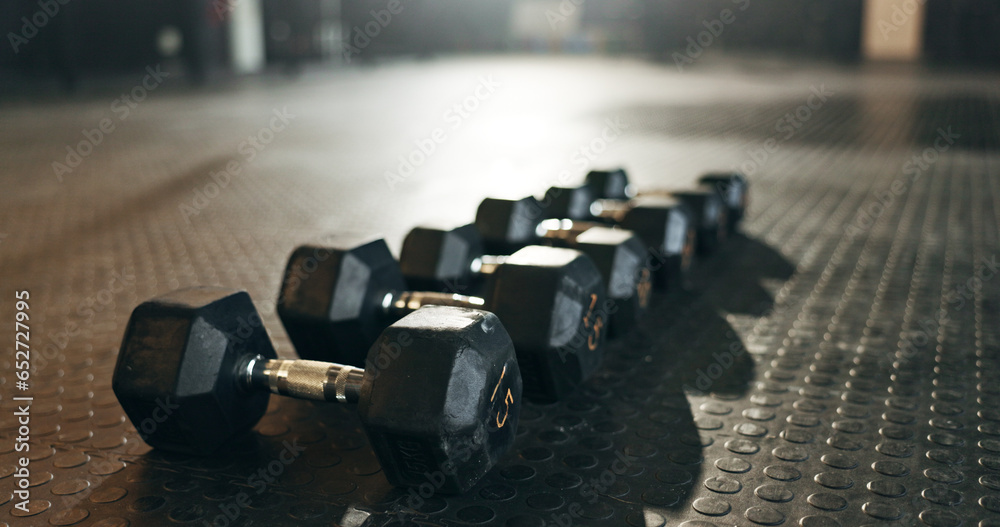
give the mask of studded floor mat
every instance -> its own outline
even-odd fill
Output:
[[[161,526],[382,525],[632,525],[845,527],[863,525],[1000,526],[1000,173],[1000,77],[982,73],[903,71],[772,62],[675,65],[592,58],[479,57],[307,72],[297,79],[263,77],[214,88],[190,88],[178,74],[147,72],[70,97],[6,101],[0,111],[0,314],[5,353],[0,358],[0,525]],[[471,492],[454,498],[394,489],[385,481],[352,408],[274,398],[253,435],[214,458],[197,458],[151,451],[127,421],[109,386],[127,316],[140,301],[182,286],[219,285],[249,290],[282,356],[295,356],[273,308],[282,269],[293,246],[338,232],[384,234],[395,251],[409,228],[424,221],[469,222],[481,197],[541,194],[549,185],[577,183],[591,165],[628,167],[639,189],[688,186],[704,170],[740,168],[752,180],[752,203],[741,234],[718,254],[698,261],[689,292],[661,298],[639,329],[611,344],[603,367],[575,396],[552,406],[525,404],[515,449]],[[32,369],[26,385],[19,385],[15,326],[19,312],[28,313]],[[23,445],[27,446],[29,503],[16,496]],[[20,428],[17,397],[32,397],[29,430]]]

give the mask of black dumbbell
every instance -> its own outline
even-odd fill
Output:
[[[615,305],[609,314],[608,336],[615,336],[630,329],[648,306],[652,279],[650,269],[646,264],[647,258],[645,246],[634,233],[626,230],[591,224],[584,225],[567,220],[541,222],[535,236],[524,244],[535,242],[580,250],[594,261],[604,280],[607,296]],[[492,277],[497,266],[507,259],[502,255],[487,255],[482,237],[473,223],[452,229],[417,227],[411,230],[404,239],[399,259],[402,273],[412,287],[463,292],[471,286],[482,285],[485,277]]]
[[[359,366],[365,363],[365,351],[389,323],[423,305],[436,304],[479,308],[491,311],[502,320],[514,343],[524,385],[525,396],[542,403],[561,399],[595,371],[602,360],[607,320],[603,281],[594,263],[584,254],[571,249],[531,246],[519,250],[498,267],[485,298],[435,292],[407,291],[406,283],[397,263],[383,240],[365,241],[343,239],[329,247],[302,246],[293,252],[287,265],[277,311],[299,355],[306,359],[329,360]]]
[[[614,223],[635,222],[628,217],[637,206],[651,207],[654,202],[668,207],[672,197],[687,206],[690,211],[690,218],[697,235],[696,244],[699,253],[706,254],[713,252],[728,235],[728,224],[726,218],[726,211],[721,195],[713,186],[701,185],[693,189],[659,193],[634,199],[623,200],[619,197],[628,193],[616,192],[614,198],[608,198],[597,194],[598,189],[630,189],[615,183],[621,178],[615,177],[574,187],[552,187],[548,189],[542,203],[546,205],[550,213],[580,220],[599,219]],[[625,174],[619,170],[610,174]],[[638,230],[631,223],[628,228]]]
[[[727,216],[729,223],[729,229],[731,233],[737,232],[749,205],[749,182],[743,174],[735,172],[727,173],[708,173],[699,178],[699,183],[713,186],[720,192],[727,208]]]
[[[629,207],[606,212],[598,211],[608,221],[614,220],[620,227],[637,235],[643,242],[647,256],[643,265],[653,270],[654,284],[661,290],[683,287],[690,268],[696,236],[689,209],[677,200],[666,198],[634,200]],[[569,189],[551,189],[542,202],[532,197],[515,200],[488,198],[481,203],[477,211],[476,225],[485,240],[486,250],[492,252],[503,252],[535,239],[544,222],[554,218],[579,219],[583,217],[595,217],[590,212],[591,205],[595,204],[586,186]],[[618,202],[607,201],[606,205],[617,205]],[[580,225],[588,226],[584,220]]]
[[[712,186],[716,189],[722,199],[727,210],[727,215],[729,232],[736,232],[746,212],[749,202],[749,182],[745,176],[737,172],[707,173],[698,179],[699,184]],[[623,169],[590,171],[585,178],[585,185],[594,196],[606,199],[627,200],[635,197],[637,193]],[[664,191],[653,191],[651,192],[639,192],[638,195],[662,195]]]
[[[133,311],[126,330],[112,381],[113,392],[145,441],[155,448],[193,454],[211,454],[254,426],[266,411],[270,392],[308,400],[356,404],[363,425],[388,480],[396,486],[417,486],[427,482],[429,473],[442,480],[440,492],[453,493],[468,491],[512,446],[518,422],[522,386],[512,342],[497,317],[485,311],[451,307],[429,307],[418,310],[385,329],[369,351],[376,369],[364,370],[340,364],[278,359],[249,295],[241,291],[208,287],[179,290],[143,303]],[[406,350],[399,350],[398,342],[406,342]]]

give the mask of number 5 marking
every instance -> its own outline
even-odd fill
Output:
[[[512,393],[508,387],[504,400],[505,410],[503,414],[503,419],[501,420],[500,412],[497,412],[496,422],[498,429],[503,427],[505,424],[509,415],[509,406],[514,402]],[[490,402],[492,403],[495,399],[497,392],[501,385],[506,372],[506,364],[503,369],[499,380],[491,396]]]
[[[601,330],[604,324],[602,317],[598,316],[595,319],[593,326],[593,333],[587,338],[588,348],[592,351],[596,349],[600,340]],[[584,327],[590,330],[590,319],[594,312],[597,300],[597,295],[592,293],[591,296],[591,302],[587,313],[583,319]]]

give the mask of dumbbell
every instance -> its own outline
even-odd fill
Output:
[[[630,222],[628,229],[639,229],[636,221],[629,216],[636,207],[677,206],[670,199],[681,202],[689,208],[691,222],[696,233],[696,246],[699,253],[710,254],[726,238],[728,232],[725,208],[721,196],[715,188],[707,185],[701,185],[695,189],[658,193],[653,196],[643,196],[627,200],[620,199],[620,195],[626,195],[631,192],[613,194],[616,198],[608,198],[597,194],[598,189],[606,188],[617,189],[624,188],[616,184],[586,184],[576,187],[550,187],[547,191],[542,203],[546,204],[550,214],[568,217],[572,219],[598,219],[619,224]]]
[[[726,206],[729,232],[736,232],[744,216],[749,203],[749,182],[743,174],[736,172],[707,173],[698,179],[698,184],[711,186],[716,189]],[[622,169],[590,171],[585,178],[585,184],[595,196],[607,199],[627,200],[637,196],[636,188],[629,182],[626,172]],[[639,192],[638,195],[652,195],[665,194],[661,190],[650,192]]]
[[[286,268],[277,310],[288,335],[300,356],[307,359],[330,360],[362,367],[366,358],[364,352],[386,326],[394,320],[424,305],[447,305],[488,309],[501,319],[514,344],[524,385],[525,396],[540,402],[550,402],[563,398],[595,371],[602,360],[607,320],[603,281],[594,263],[582,253],[571,249],[533,246],[526,247],[509,256],[496,270],[485,298],[435,292],[408,291],[400,268],[383,240],[357,240],[342,238],[328,247],[302,246],[293,251]]]
[[[646,264],[646,248],[635,234],[629,231],[597,225],[580,225],[568,220],[555,220],[541,223],[535,237],[525,241],[524,245],[534,242],[577,249],[592,259],[600,272],[606,287],[606,294],[615,307],[609,312],[608,337],[621,334],[631,328],[648,306],[652,279],[650,269]],[[411,286],[437,290],[443,289],[458,292],[475,282],[482,283],[484,278],[492,277],[498,266],[506,260],[506,256],[485,254],[484,242],[475,225],[469,224],[452,229],[429,227],[417,227],[411,230],[404,239],[399,260],[402,273]]]
[[[655,287],[662,290],[683,287],[690,269],[696,236],[689,209],[679,201],[667,198],[648,198],[634,201],[628,210],[619,210],[605,215],[617,220],[618,226],[637,235],[644,242],[646,256],[643,266],[652,269]],[[591,217],[589,211],[593,203],[591,191],[582,186],[574,189],[551,189],[544,201],[529,197],[518,200],[486,198],[477,209],[476,225],[483,238],[487,252],[503,252],[535,240],[541,230],[544,236],[550,219],[561,218],[573,220],[572,224],[585,228],[594,224],[578,220],[582,217]]]
[[[445,493],[465,492],[487,473],[513,444],[519,416],[522,383],[512,342],[496,315],[481,310],[432,306],[419,309],[385,329],[369,351],[378,368],[364,370],[340,364],[278,358],[247,292],[211,287],[179,290],[139,304],[130,316],[112,380],[113,391],[127,415],[145,441],[154,448],[191,454],[212,454],[255,425],[266,411],[270,392],[307,400],[356,404],[367,436],[389,482],[398,486],[420,486],[433,474]],[[406,342],[406,349],[399,352],[397,342]]]

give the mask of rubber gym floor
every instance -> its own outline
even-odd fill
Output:
[[[69,97],[13,98],[0,110],[0,255],[5,353],[0,360],[0,525],[156,526],[161,525],[683,525],[687,527],[773,525],[812,527],[871,525],[1000,526],[1000,185],[999,181],[1000,77],[992,73],[794,63],[789,61],[709,62],[679,68],[635,59],[506,56],[463,57],[306,72],[296,79],[270,75],[198,89],[179,77],[143,73]],[[253,436],[219,457],[196,458],[151,451],[126,419],[109,385],[128,314],[142,300],[183,286],[218,285],[249,290],[282,357],[295,356],[274,309],[283,266],[294,246],[344,232],[383,235],[396,252],[408,229],[422,222],[468,223],[485,196],[517,197],[579,182],[589,167],[626,166],[639,189],[688,187],[704,170],[742,169],[751,180],[751,205],[741,233],[716,255],[698,260],[690,292],[658,297],[640,329],[610,344],[601,370],[571,398],[548,407],[525,403],[515,449],[466,496],[440,497],[394,489],[385,481],[352,408],[274,398]],[[16,405],[11,396],[31,395],[31,515],[14,510]],[[33,371],[27,392],[14,388],[15,291],[28,290]],[[293,444],[303,447],[286,464],[279,454]],[[248,508],[236,503],[241,491],[252,497]]]

